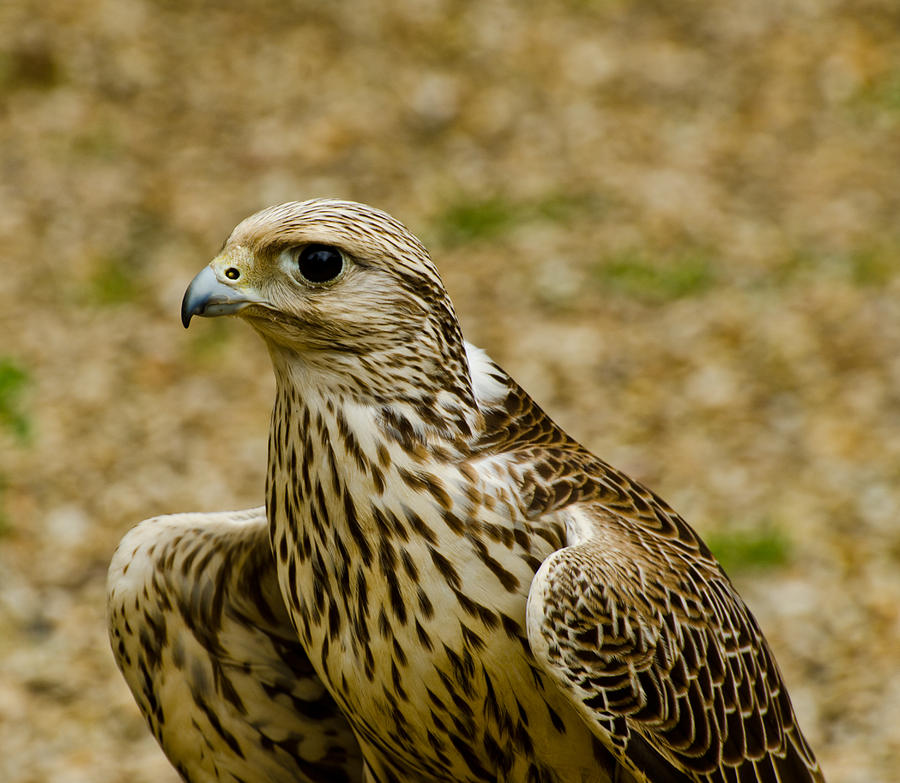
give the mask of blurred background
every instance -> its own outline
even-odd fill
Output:
[[[803,725],[831,781],[888,782],[900,767],[900,5],[894,0],[751,0],[491,2],[371,0],[340,3],[228,0],[7,0],[0,5],[0,762],[0,779],[14,783],[174,783],[176,776],[149,735],[108,651],[104,618],[104,571],[119,537],[141,518],[162,513],[247,507],[262,502],[266,433],[274,383],[263,346],[245,325],[224,319],[180,327],[179,302],[188,280],[211,259],[237,220],[269,204],[319,195],[363,200],[392,212],[428,243],[455,301],[467,338],[489,350],[577,439],[662,494],[707,538],[758,617],[777,654]]]

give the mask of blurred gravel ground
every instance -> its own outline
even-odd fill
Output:
[[[186,334],[177,322],[180,295],[238,219],[270,203],[325,194],[364,200],[393,212],[429,243],[471,340],[490,350],[577,438],[669,499],[712,543],[762,623],[777,653],[805,728],[832,782],[888,783],[900,768],[900,129],[900,6],[893,0],[606,2],[184,2],[167,0],[8,0],[0,5],[0,478],[0,779],[11,783],[175,781],[113,665],[103,619],[105,568],[119,536],[140,518],[168,511],[248,507],[261,502],[267,421],[273,386],[265,353],[249,330],[236,323],[200,322]]]

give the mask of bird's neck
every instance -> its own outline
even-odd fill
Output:
[[[470,406],[450,392],[395,394],[387,400],[364,394],[336,371],[275,357],[276,395],[269,435],[269,472],[267,478],[267,507],[274,546],[293,541],[307,563],[316,561],[316,554],[355,548],[366,562],[371,540],[382,536],[379,513],[394,518],[421,504],[421,476],[456,475],[456,465],[465,458],[484,425],[484,418],[474,402]]]
[[[266,502],[272,544],[279,567],[279,581],[302,638],[307,644],[323,621],[326,602],[345,600],[350,590],[350,563],[360,563],[376,582],[391,579],[373,553],[392,547],[391,541],[434,535],[422,525],[436,507],[448,508],[465,500],[456,475],[482,419],[476,406],[474,414],[452,398],[434,400],[435,409],[425,414],[415,402],[401,398],[377,402],[346,391],[293,365],[276,366],[277,389],[270,430]]]
[[[398,384],[396,367],[391,367],[392,356],[363,357],[338,353],[302,356],[269,346],[276,377],[276,407],[283,417],[294,419],[301,428],[308,428],[306,421],[327,423],[328,428],[352,432],[357,440],[364,441],[380,436],[386,444],[395,443],[410,452],[430,450],[465,454],[468,444],[476,440],[484,426],[484,418],[475,397],[465,358],[460,362],[417,362]],[[390,370],[382,376],[379,367],[386,367]]]

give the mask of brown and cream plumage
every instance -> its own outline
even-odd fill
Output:
[[[254,551],[261,572],[270,565],[278,584],[261,591],[229,578],[229,537],[212,522],[198,536],[198,562],[221,563],[208,591],[228,582],[224,606],[267,606],[270,618],[248,647],[241,671],[252,680],[254,655],[270,661],[273,637],[289,645],[302,684],[317,677],[354,733],[358,751],[331,707],[324,711],[339,739],[333,756],[346,765],[361,751],[364,781],[392,781],[822,781],[822,774],[799,729],[773,657],[755,621],[704,544],[685,522],[654,494],[591,454],[561,430],[497,365],[463,341],[450,300],[424,247],[403,225],[379,210],[349,202],[320,200],[270,207],[239,224],[213,262],[195,278],[185,296],[182,316],[239,314],[263,336],[275,368],[277,391],[270,432],[266,504],[271,559],[257,542]],[[163,746],[189,780],[206,780],[196,759],[183,760],[165,733],[167,707],[200,717],[193,730],[227,758],[267,753],[252,732],[272,723],[259,689],[246,700],[238,753],[209,717],[220,709],[233,718],[226,692],[193,707],[202,688],[164,696],[154,677],[187,680],[170,633],[159,643],[159,615],[194,639],[197,659],[230,656],[205,608],[171,597],[197,588],[200,565],[176,566],[190,545],[157,522],[140,525],[141,584],[126,589],[132,544],[122,543],[111,573],[111,628],[121,667]],[[293,686],[280,665],[276,701]],[[230,615],[237,633],[243,615]]]
[[[173,515],[145,520],[122,539],[109,568],[108,612],[111,642],[117,662],[154,735],[184,779],[193,783],[268,781],[272,783],[349,783],[362,780],[362,756],[348,723],[314,671],[294,632],[277,584],[264,507],[247,511]]]

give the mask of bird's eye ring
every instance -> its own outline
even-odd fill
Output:
[[[335,280],[342,272],[345,264],[343,256],[339,250],[332,246],[317,244],[311,244],[302,248],[297,257],[297,265],[300,275],[306,282],[314,284],[322,284]]]
[[[228,267],[224,273],[225,277],[231,280],[236,280],[240,277],[240,273],[238,269],[234,267]]]

